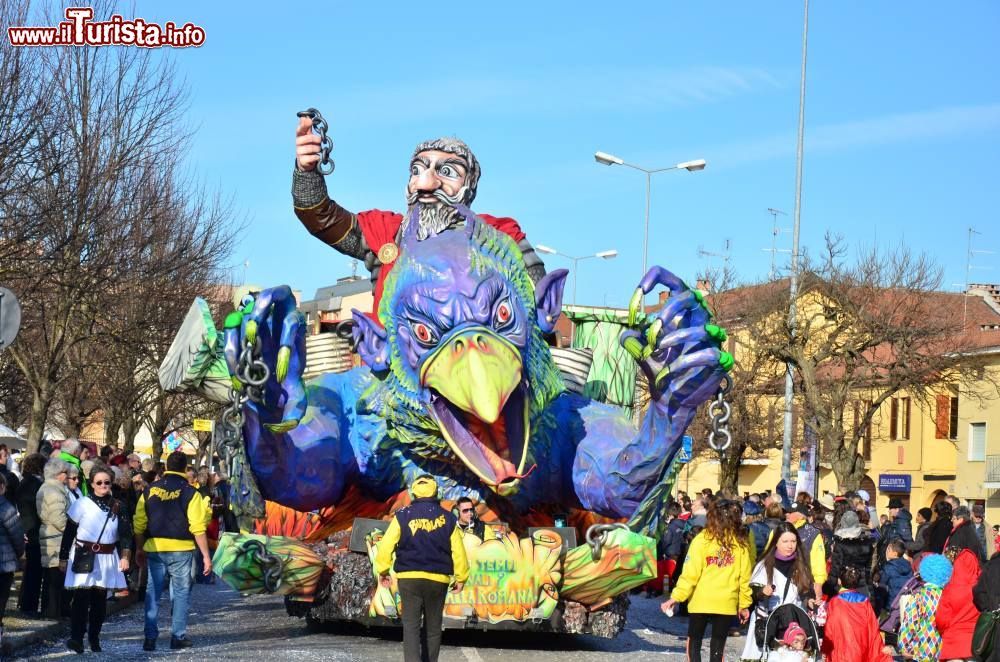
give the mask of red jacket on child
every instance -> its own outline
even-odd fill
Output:
[[[827,618],[821,650],[827,662],[891,662],[892,658],[882,651],[883,645],[878,623],[871,605],[865,596],[855,591],[844,591],[827,603]]]

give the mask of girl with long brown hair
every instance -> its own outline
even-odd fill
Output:
[[[701,647],[706,627],[711,623],[710,662],[722,662],[725,643],[732,617],[739,613],[741,623],[748,619],[751,594],[749,585],[751,553],[747,530],[742,523],[742,505],[735,501],[722,500],[712,503],[708,509],[706,527],[691,542],[683,569],[671,596],[660,608],[670,616],[678,602],[687,602],[689,617],[687,647],[688,659],[694,662],[701,662]]]
[[[762,654],[763,638],[756,635],[763,635],[763,626],[769,614],[782,604],[795,604],[804,608],[812,605],[814,597],[813,579],[809,566],[809,552],[805,549],[794,525],[784,522],[776,527],[767,547],[760,558],[751,576],[750,584],[756,606],[752,613],[746,642],[741,659],[759,659]]]

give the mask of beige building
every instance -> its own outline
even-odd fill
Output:
[[[976,349],[987,361],[980,380],[943,389],[926,403],[901,392],[883,404],[866,432],[862,450],[867,471],[861,486],[875,499],[875,506],[880,513],[885,511],[890,497],[900,497],[913,512],[922,507],[931,506],[947,494],[954,494],[967,503],[985,505],[987,523],[1000,523],[1000,398],[996,388],[1000,381],[1000,292],[995,288],[971,290],[968,297],[958,294],[936,293],[941,305],[953,309],[956,316],[967,319],[966,331]],[[774,437],[774,444],[758,456],[744,458],[739,473],[740,493],[774,490],[780,478],[781,450],[780,400],[776,399],[778,413],[776,426],[769,426],[768,438]],[[680,473],[679,486],[689,492],[709,487],[715,489],[719,483],[719,462],[703,453]],[[819,492],[839,492],[836,478],[819,448]],[[803,432],[801,422],[796,422],[797,446],[801,446]],[[796,478],[797,468],[793,461],[792,478]]]

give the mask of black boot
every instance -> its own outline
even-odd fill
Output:
[[[145,638],[143,644],[143,651],[156,651],[156,644],[157,640],[155,639]]]
[[[183,649],[191,647],[193,644],[187,637],[181,638],[171,636],[170,647],[172,649]]]
[[[90,637],[89,642],[91,651],[96,653],[99,652],[103,652],[100,644],[99,638],[95,637]]]
[[[68,649],[72,650],[78,654],[83,654],[84,650],[83,644],[81,640],[68,639],[66,644]]]

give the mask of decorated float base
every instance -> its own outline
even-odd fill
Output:
[[[585,544],[567,550],[556,530],[535,530],[527,538],[511,533],[484,542],[467,535],[465,542],[471,573],[462,592],[450,592],[444,608],[444,628],[536,631],[616,637],[625,627],[629,591],[655,576],[655,541],[630,531],[621,525],[604,526]],[[288,613],[314,622],[352,622],[367,626],[399,627],[401,606],[394,574],[387,589],[377,581],[372,564],[382,535],[378,528],[365,536],[367,555],[349,550],[350,530],[332,535],[325,543],[307,543],[279,537],[225,534],[213,561],[220,578],[241,592],[285,594]]]

